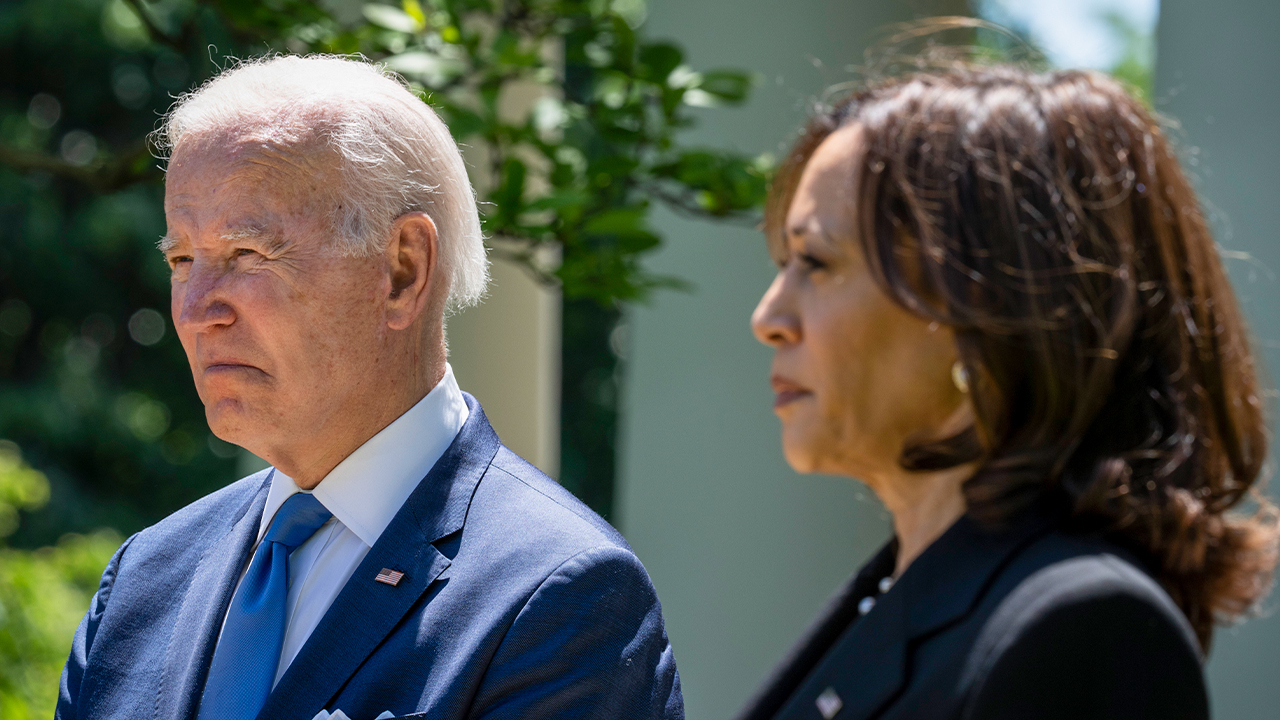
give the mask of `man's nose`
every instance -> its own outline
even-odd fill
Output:
[[[791,307],[784,273],[779,273],[766,291],[752,314],[751,323],[753,333],[760,342],[775,348],[788,344],[798,342],[800,338],[800,326],[799,319]]]
[[[175,312],[175,323],[180,329],[198,331],[204,330],[214,326],[231,324],[235,318],[227,283],[226,272],[210,263],[197,260],[193,262],[185,282],[173,285]]]

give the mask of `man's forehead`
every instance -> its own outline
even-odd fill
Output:
[[[176,146],[208,144],[226,147],[243,146],[250,149],[262,146],[272,146],[302,150],[315,149],[324,145],[336,127],[333,109],[298,108],[281,105],[247,107],[221,117],[216,121],[190,128],[175,139]]]
[[[337,169],[337,157],[323,137],[298,137],[294,135],[277,135],[231,129],[184,139],[174,148],[167,171],[167,177],[195,165],[203,171],[244,172],[303,172],[322,175]]]
[[[166,212],[216,203],[246,202],[256,204],[301,207],[329,197],[339,188],[340,166],[334,153],[322,142],[282,142],[281,138],[235,130],[185,139],[175,147],[166,175],[165,188],[165,204]]]

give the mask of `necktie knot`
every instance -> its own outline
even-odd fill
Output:
[[[307,493],[295,493],[284,502],[273,518],[264,538],[264,542],[273,542],[283,544],[291,551],[303,543],[315,533],[332,515],[315,496]]]

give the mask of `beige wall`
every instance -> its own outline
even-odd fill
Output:
[[[520,267],[506,260],[494,259],[491,269],[492,281],[489,294],[481,304],[448,319],[449,362],[462,389],[476,396],[505,445],[553,477],[558,474],[559,448],[560,298],[558,290],[541,285]]]

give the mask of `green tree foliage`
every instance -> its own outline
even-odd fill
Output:
[[[119,534],[108,529],[88,536],[67,534],[56,545],[32,552],[6,548],[2,540],[17,527],[18,511],[38,508],[49,500],[49,484],[44,475],[23,462],[17,444],[0,439],[0,717],[10,720],[48,717],[56,700],[60,673],[68,651],[71,636],[97,585],[101,569],[120,542]]]
[[[1132,91],[1149,105],[1152,100],[1154,85],[1154,39],[1152,30],[1139,28],[1125,15],[1114,12],[1103,14],[1102,19],[1122,47],[1122,54],[1109,70],[1110,74],[1127,83]]]

